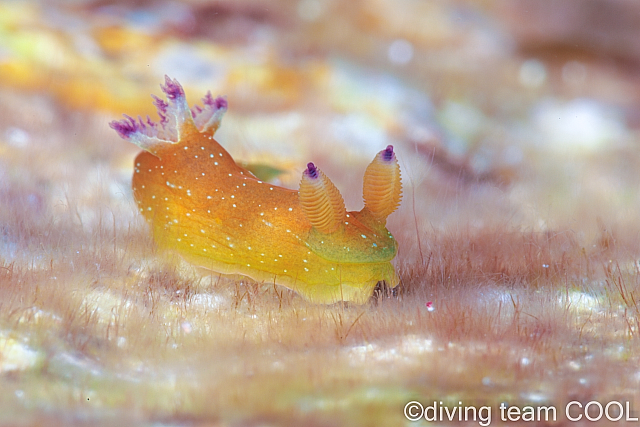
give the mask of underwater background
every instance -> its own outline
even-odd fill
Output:
[[[640,4],[626,0],[545,1],[293,0],[159,1],[0,1],[0,425],[15,426],[374,426],[427,425],[426,415],[412,423],[405,414],[409,401],[451,409],[491,407],[491,422],[470,411],[445,419],[437,413],[439,425],[576,424],[572,420],[589,401],[622,409],[628,422],[640,407],[640,63]],[[373,155],[393,144],[402,172],[403,202],[386,224],[400,245],[394,264],[401,283],[395,291],[381,289],[368,304],[313,305],[285,288],[201,270],[158,250],[133,200],[131,180],[137,147],[119,138],[108,124],[127,115],[157,118],[150,94],[158,94],[165,75],[178,79],[193,103],[208,91],[225,96],[230,107],[215,137],[236,160],[275,184],[296,189],[308,162],[316,162],[341,190],[348,211],[362,208],[362,176]],[[525,418],[526,408],[556,407],[557,419]],[[500,406],[513,407],[512,418],[501,418]]]

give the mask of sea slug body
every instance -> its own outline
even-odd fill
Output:
[[[399,166],[392,145],[379,152],[366,170],[364,178],[364,208],[358,212],[347,212],[341,194],[330,180],[311,162],[303,173],[299,191],[282,188],[259,180],[249,171],[239,166],[213,137],[227,108],[227,102],[223,97],[213,98],[209,92],[202,100],[204,105],[189,109],[183,88],[177,81],[166,77],[165,85],[161,87],[168,101],[154,97],[160,122],[125,116],[125,120],[111,122],[110,126],[123,138],[144,149],[136,158],[132,184],[134,197],[140,211],[150,224],[158,247],[177,252],[190,263],[224,274],[238,274],[284,286],[294,290],[307,300],[318,303],[334,303],[342,300],[362,304],[369,299],[376,284],[383,280],[392,288],[399,283],[391,261],[397,253],[397,243],[386,227],[386,218],[400,205],[402,188]]]

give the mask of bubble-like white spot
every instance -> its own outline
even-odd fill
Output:
[[[298,2],[297,9],[298,16],[302,19],[310,22],[317,21],[324,13],[324,4],[319,0],[302,0]]]
[[[414,49],[412,44],[408,41],[404,39],[397,39],[392,42],[389,46],[387,53],[388,58],[390,62],[400,65],[404,65],[411,61],[414,55]]]
[[[546,82],[547,76],[546,66],[540,61],[536,59],[529,59],[524,61],[520,67],[519,74],[519,81],[523,86],[531,88],[537,88],[542,86]]]

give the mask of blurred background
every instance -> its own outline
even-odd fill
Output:
[[[621,284],[617,290],[627,306],[612,297],[613,269],[589,261],[619,261],[640,290],[636,260],[640,244],[640,3],[636,0],[437,0],[228,0],[212,1],[0,0],[0,285],[0,334],[0,401],[3,415],[27,409],[73,408],[81,419],[87,401],[107,409],[120,405],[124,414],[163,411],[187,415],[180,425],[199,425],[189,415],[223,412],[232,419],[252,405],[257,421],[298,412],[300,417],[357,406],[360,412],[326,421],[364,419],[377,426],[376,410],[395,414],[391,425],[397,425],[402,403],[414,394],[448,396],[455,405],[464,389],[472,398],[536,402],[578,395],[587,398],[638,389],[637,322],[640,309]],[[215,138],[239,161],[261,168],[272,182],[296,189],[306,163],[313,160],[340,188],[349,210],[360,210],[363,172],[374,154],[393,143],[402,167],[404,202],[387,226],[400,242],[401,277],[415,284],[415,299],[363,311],[308,306],[274,291],[259,292],[241,283],[194,293],[180,271],[158,267],[147,230],[135,210],[130,185],[136,146],[120,139],[107,124],[124,114],[157,117],[150,94],[160,95],[165,74],[182,82],[191,106],[208,91],[226,96],[230,107]],[[535,315],[520,319],[519,297]],[[605,286],[590,275],[595,270],[612,280]],[[430,253],[441,257],[429,271]],[[329,396],[348,396],[348,406]],[[425,311],[432,298],[437,311]]]
[[[240,161],[275,167],[283,173],[271,180],[295,189],[305,163],[315,161],[343,188],[349,209],[359,209],[362,172],[371,156],[388,144],[394,144],[401,158],[405,187],[404,215],[397,215],[394,223],[417,222],[420,228],[482,226],[491,221],[535,230],[567,227],[594,238],[605,227],[635,230],[638,195],[638,128],[640,124],[640,46],[637,42],[640,25],[640,6],[630,0],[545,1],[400,1],[267,0],[195,1],[0,1],[0,177],[0,196],[21,199],[35,210],[74,200],[80,217],[91,216],[96,203],[129,203],[128,178],[136,148],[118,139],[107,123],[123,114],[156,116],[148,94],[157,93],[164,74],[180,79],[192,105],[208,90],[228,97],[230,108],[217,139]]]

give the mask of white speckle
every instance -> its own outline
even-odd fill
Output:
[[[205,230],[204,229],[199,230],[202,231],[200,232],[204,234],[205,232]]]
[[[290,207],[290,208],[287,209],[290,211],[294,210]]]

